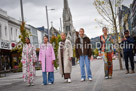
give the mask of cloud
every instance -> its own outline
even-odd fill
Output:
[[[62,18],[63,8],[63,0],[23,0],[24,8],[24,13],[25,19],[27,23],[32,25],[36,27],[41,26],[45,26],[45,28],[47,24],[46,21],[46,16],[45,7],[47,4],[48,8],[49,9],[56,9],[53,11],[48,10],[49,16],[49,20],[50,22],[53,21],[53,24],[55,28],[59,29],[60,27],[60,18]],[[93,1],[95,0],[68,0],[69,6],[72,14],[73,20],[73,22],[75,29],[78,31],[82,26],[85,30],[85,32],[90,38],[98,36],[102,34],[101,29],[100,27],[95,27],[99,25],[95,22],[95,20],[96,18],[100,20],[102,19],[100,15],[98,13],[93,4]],[[15,18],[19,20],[21,20],[20,7],[20,0],[0,0],[0,8],[8,12],[8,15]],[[133,0],[124,0],[123,4],[129,6],[130,2],[131,4]],[[51,23],[50,24],[51,26]]]

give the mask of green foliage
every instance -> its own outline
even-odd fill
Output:
[[[22,24],[20,28],[21,35],[19,37],[22,43],[25,44],[25,38],[30,36],[30,32],[29,31],[25,29],[25,23],[23,21]]]
[[[41,70],[41,67],[35,67],[36,70]]]
[[[56,38],[56,36],[52,36],[51,40],[50,41],[52,44],[53,45],[56,58],[54,65],[57,70],[58,67],[58,58],[57,60],[58,55],[58,51],[59,43],[61,40],[61,38],[59,34]]]
[[[20,33],[19,38],[20,40],[12,50],[12,51],[16,51],[21,55],[23,46],[24,43],[25,45],[25,38],[30,36],[30,32],[29,31],[25,29],[25,22],[22,22],[21,26],[20,27],[20,31],[21,35]],[[21,59],[21,56],[20,57],[19,59]]]
[[[20,56],[19,55],[19,60],[21,60],[22,56],[21,58],[22,54],[21,56],[22,52],[23,46],[25,43],[25,38],[30,36],[30,32],[29,31],[25,29],[25,22],[22,22],[21,26],[20,27],[20,33],[19,38],[20,40],[12,50],[13,51],[17,52]],[[19,69],[23,70],[22,69],[22,68],[21,64],[22,65],[20,61],[19,67],[20,65],[21,67]]]
[[[19,69],[16,71],[21,72],[22,72],[22,63],[20,61],[19,65]]]
[[[98,56],[99,56],[99,52],[98,49],[94,49],[93,51],[93,55]]]
[[[22,63],[20,61],[19,66],[19,68],[22,68]]]
[[[22,52],[23,44],[25,44],[25,38],[30,36],[31,33],[27,30],[25,28],[25,22],[22,22],[21,26],[20,27],[20,33],[19,37],[20,41],[18,42],[16,46],[12,51],[18,51],[20,54]]]

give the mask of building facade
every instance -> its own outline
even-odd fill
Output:
[[[132,36],[136,37],[136,0],[133,0],[132,4],[131,5],[132,16],[131,14],[132,18],[132,21],[131,19],[132,25],[132,29],[133,35]]]
[[[130,17],[131,17],[131,12],[130,14],[131,10],[131,9],[123,5],[120,7],[119,7],[118,11],[118,15],[120,28],[121,34],[120,34],[122,38],[124,36],[124,32],[125,30],[129,30],[131,35],[132,31],[132,29]]]
[[[136,41],[136,0],[133,0],[132,4],[130,4],[130,7],[125,7],[127,6],[122,5],[122,7],[120,7],[118,13],[119,22],[121,29],[122,34],[123,32],[123,31],[127,29],[128,30],[130,31],[130,35],[134,37]]]
[[[0,10],[0,70],[9,70],[13,69],[19,65],[20,61],[19,57],[21,56],[15,51],[11,51],[20,40],[19,37],[20,33],[20,29],[21,21],[19,21],[7,15],[7,12],[1,9]],[[37,48],[39,48],[38,43],[39,45],[38,36],[38,32],[39,30],[42,36],[43,36],[45,33],[45,31],[41,31],[34,27],[35,26],[27,25],[26,23],[25,27],[27,31],[28,30],[31,34],[30,39],[32,44]],[[42,38],[41,36],[41,41],[42,39]]]
[[[134,0],[133,1],[131,5],[130,3],[130,7],[125,7],[127,6],[121,5],[123,6],[119,8],[119,14],[118,12],[119,18],[119,22],[121,29],[121,30],[123,34],[124,30],[129,30],[130,31],[130,35],[134,37],[136,37],[136,1]]]
[[[50,29],[50,36],[56,36],[57,37],[60,33],[57,29],[52,26]]]
[[[11,52],[12,48],[18,41],[19,43],[20,28],[20,26],[21,22],[7,15],[7,12],[1,9],[0,10],[0,70],[6,70],[11,69],[13,68],[15,64],[13,64],[18,62],[17,54]]]
[[[38,38],[39,44],[43,43],[43,38],[45,35],[48,36],[48,29],[47,29],[43,26],[41,27],[36,28],[38,29]]]
[[[31,44],[32,44],[36,47],[34,48],[39,48],[38,43],[39,45],[38,40],[38,29],[31,25],[28,25],[31,33],[30,40],[31,40]]]

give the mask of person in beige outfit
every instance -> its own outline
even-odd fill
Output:
[[[58,53],[59,67],[60,73],[62,76],[63,77],[64,75],[65,82],[71,83],[71,78],[72,64],[72,60],[73,54],[72,45],[70,40],[66,39],[66,37],[65,33],[61,33],[61,37],[62,41],[60,42],[59,43]]]

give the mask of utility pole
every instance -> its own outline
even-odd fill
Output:
[[[50,42],[50,36],[49,23],[48,12],[48,8],[49,7],[45,6],[46,10],[46,14],[47,24],[48,34],[48,38]]]
[[[60,28],[61,32],[63,32],[62,29],[62,21],[60,17]]]
[[[23,8],[23,4],[22,0],[20,0],[21,12],[22,22],[24,22],[24,17]]]
[[[47,24],[48,34],[48,38],[50,42],[50,36],[51,38],[50,33],[49,27],[50,29],[49,22],[48,11],[48,7],[46,6],[45,5],[46,12],[46,16]],[[49,9],[50,10],[52,11],[56,9]]]

